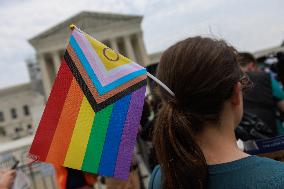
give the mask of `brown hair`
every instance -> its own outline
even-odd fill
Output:
[[[194,135],[202,131],[205,122],[217,122],[225,100],[231,97],[234,86],[239,80],[241,76],[241,72],[237,62],[237,53],[235,49],[227,44],[223,41],[200,37],[194,37],[181,41],[167,49],[163,54],[160,61],[157,72],[158,78],[170,88],[176,95],[172,96],[166,91],[160,87],[158,87],[159,94],[162,99],[162,105],[156,122],[153,141],[159,163],[161,164],[163,187],[165,189],[206,188],[207,178],[208,172],[205,158],[200,148],[194,140]]]

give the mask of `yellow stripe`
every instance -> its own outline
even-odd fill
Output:
[[[84,159],[85,153],[89,138],[95,114],[88,101],[84,95],[83,100],[80,109],[79,113],[73,133],[69,147],[67,153],[64,163],[64,166],[71,168],[78,169],[80,170]]]
[[[84,35],[91,44],[93,48],[101,60],[105,67],[108,71],[122,65],[131,63],[131,60],[119,54],[110,49],[106,50],[104,56],[103,49],[107,48],[108,47],[93,38],[86,34]],[[116,61],[111,61],[108,59],[114,60]]]

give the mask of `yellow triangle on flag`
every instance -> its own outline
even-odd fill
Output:
[[[131,62],[131,60],[117,53],[111,49],[93,38],[86,34],[85,35],[86,37],[91,44],[94,50],[97,54],[101,60],[102,64],[104,64],[105,67],[107,71]]]

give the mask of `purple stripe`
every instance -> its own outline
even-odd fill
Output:
[[[146,86],[145,86],[132,93],[131,100],[124,127],[119,148],[116,164],[114,177],[120,178],[123,179],[127,179],[129,174],[130,166],[131,161],[135,143],[136,143],[136,138],[141,117],[144,101]]]

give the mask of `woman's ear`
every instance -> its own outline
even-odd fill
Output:
[[[236,84],[235,85],[233,89],[233,93],[230,100],[233,105],[239,105],[241,104],[242,96],[242,87],[240,82],[239,82]]]

